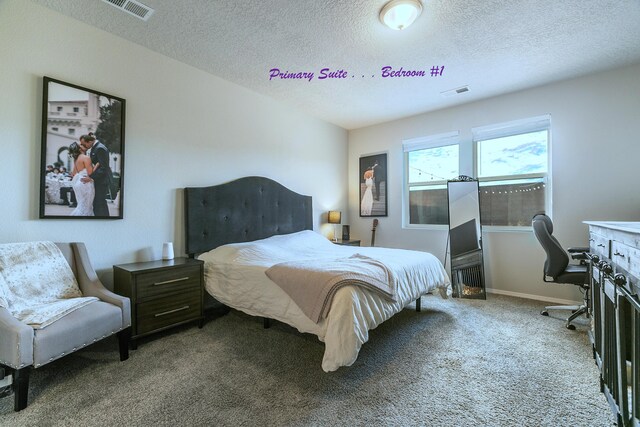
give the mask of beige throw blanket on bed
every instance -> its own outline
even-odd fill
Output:
[[[0,244],[0,307],[6,308],[15,318],[37,329],[43,328],[67,314],[96,300],[96,297],[83,297],[75,277],[70,267],[59,248],[52,242],[27,242],[23,243]]]
[[[380,294],[392,301],[396,302],[396,281],[390,270],[381,262],[359,254],[343,259],[316,259],[287,262],[274,265],[265,272],[268,277],[286,292],[307,316],[313,321],[317,323],[328,315],[334,295],[340,288],[350,285],[358,285]]]

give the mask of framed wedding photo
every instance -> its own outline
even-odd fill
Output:
[[[376,217],[388,215],[387,174],[387,153],[369,155],[360,157],[359,162],[360,212],[360,217]]]
[[[43,81],[42,134],[39,218],[74,219],[123,219],[125,117],[125,99],[44,76]]]

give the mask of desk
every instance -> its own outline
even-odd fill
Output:
[[[590,335],[592,341],[594,357],[600,370],[600,385],[612,410],[617,417],[619,426],[636,425],[640,422],[640,301],[638,297],[640,293],[640,222],[600,222],[584,221],[589,225],[591,306],[592,324]]]
[[[351,240],[338,239],[340,240],[331,240],[333,244],[348,246],[360,246],[361,244],[361,240],[349,239]]]

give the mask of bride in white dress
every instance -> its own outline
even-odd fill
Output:
[[[77,207],[71,212],[70,216],[94,216],[93,207],[93,202],[95,194],[94,181],[83,182],[81,178],[86,177],[92,174],[94,169],[89,156],[85,154],[87,150],[82,146],[74,142],[69,147],[69,153],[75,160],[72,174],[73,176],[71,183],[77,200]],[[100,166],[97,164],[96,168]]]
[[[366,188],[361,201],[361,216],[370,216],[371,214],[373,203],[372,186],[373,188],[373,170],[367,170],[364,174],[365,184],[365,188]]]

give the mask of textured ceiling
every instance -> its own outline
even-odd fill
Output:
[[[141,0],[156,11],[146,23],[99,0],[31,0],[175,59],[283,102],[317,117],[345,128],[351,129],[404,117],[572,77],[640,62],[640,0],[423,0],[423,13],[410,28],[402,31],[387,29],[377,18],[386,0]],[[425,77],[383,78],[380,70],[386,66],[408,70],[426,70]],[[268,79],[272,68],[290,72],[314,72],[313,80]],[[318,79],[323,68],[333,71],[346,70],[347,79]],[[446,98],[439,93],[466,85],[470,92]],[[429,76],[433,66],[444,67],[441,75]]]

